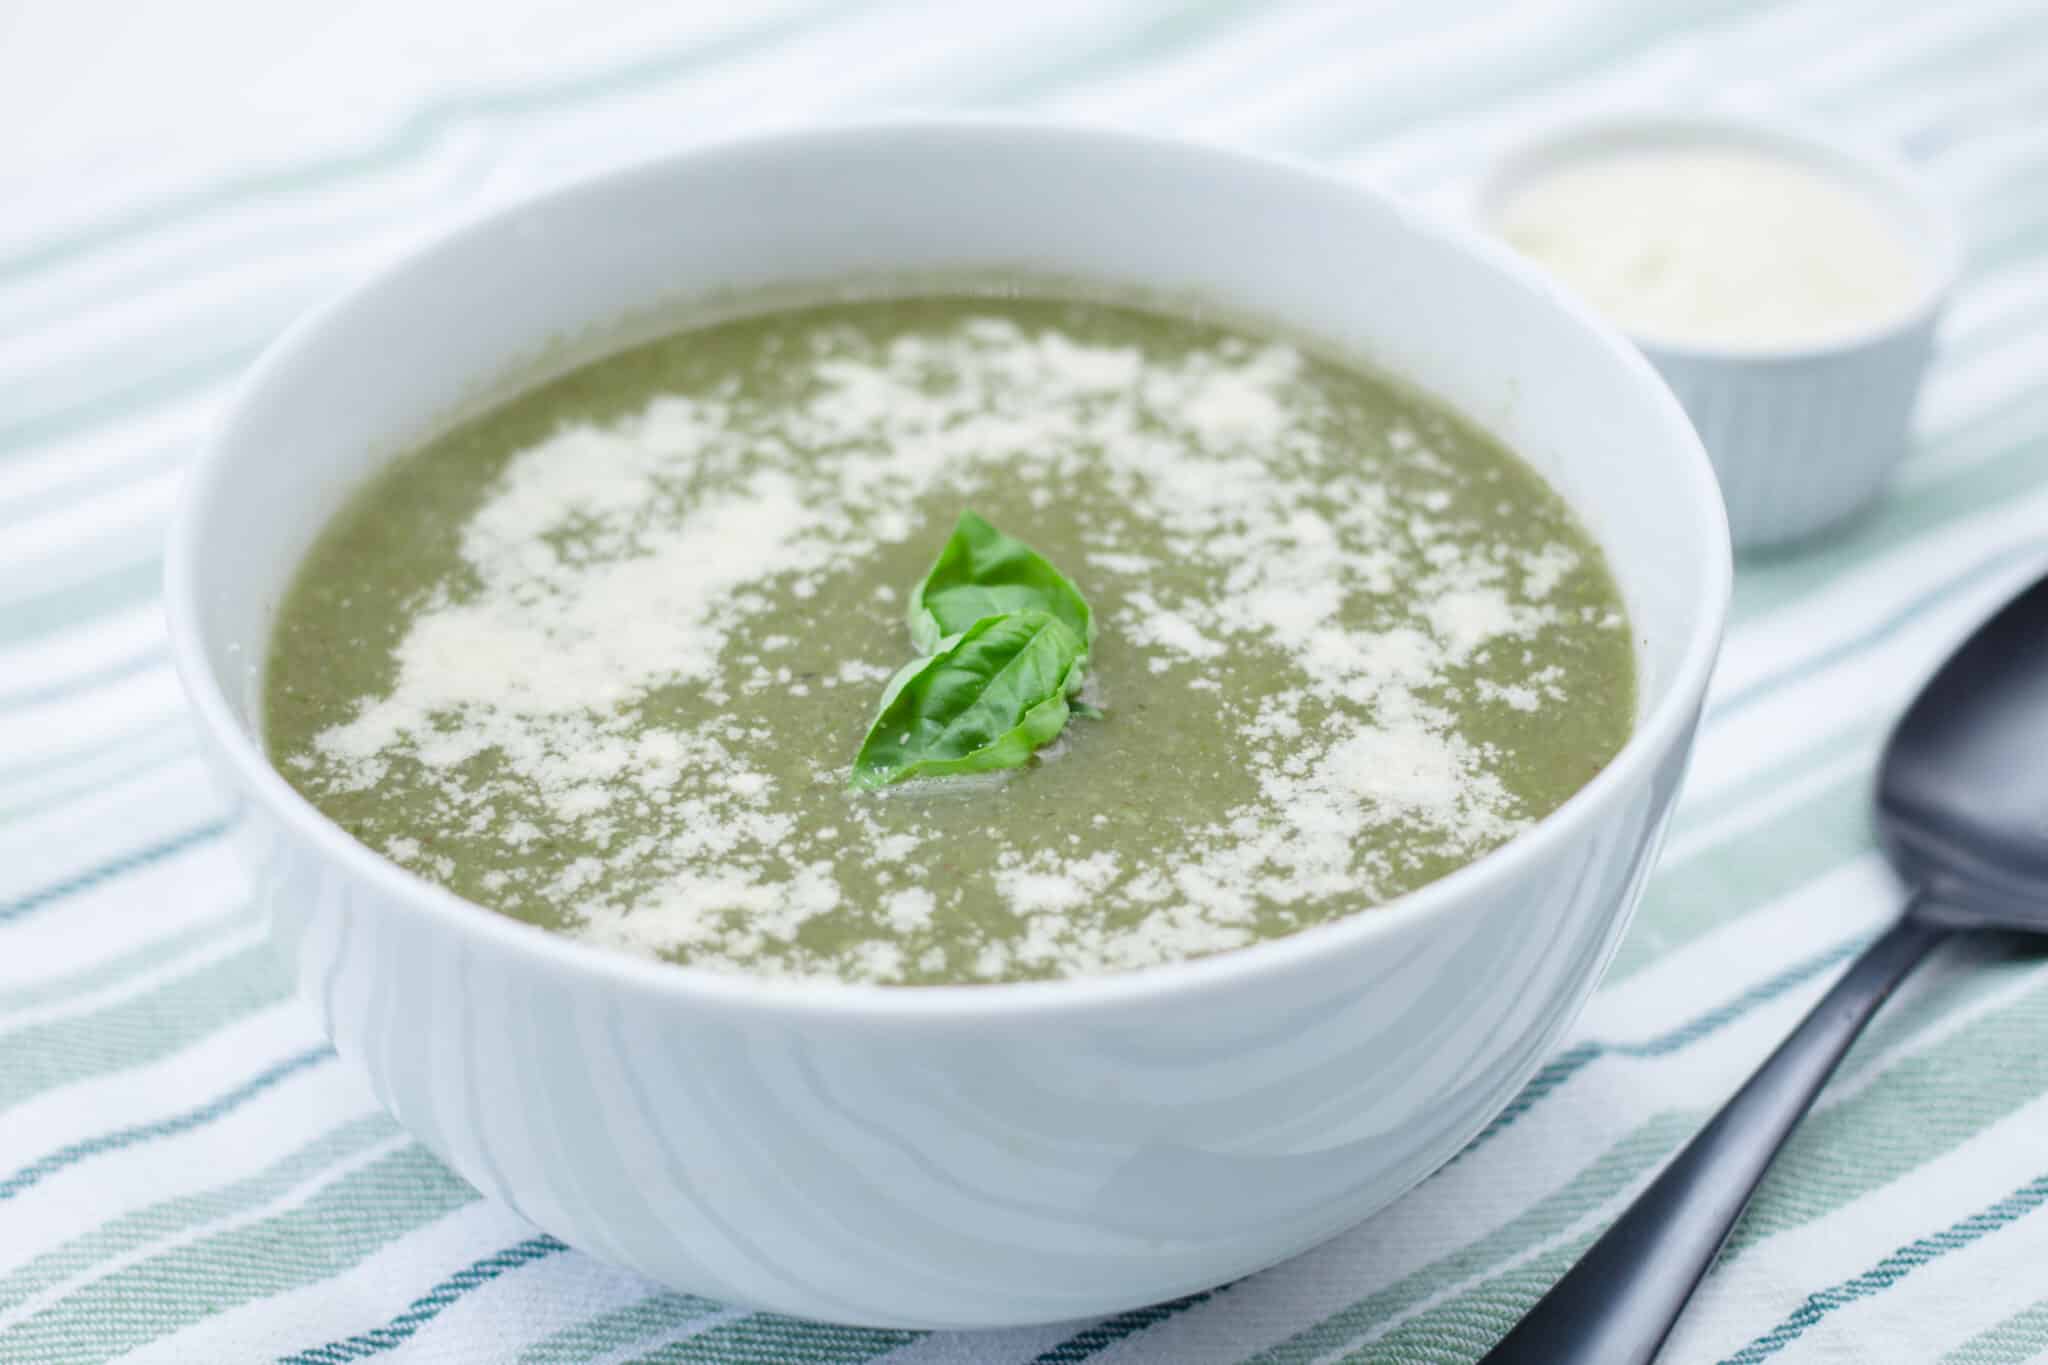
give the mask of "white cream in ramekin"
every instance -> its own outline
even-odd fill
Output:
[[[1906,449],[1915,399],[1931,354],[1939,313],[1958,269],[1957,233],[1943,203],[1892,160],[1777,121],[1720,115],[1613,115],[1551,129],[1504,155],[1479,186],[1476,209],[1482,224],[1546,267],[1626,330],[1679,394],[1715,464],[1738,546],[1779,546],[1834,525],[1867,504]]]

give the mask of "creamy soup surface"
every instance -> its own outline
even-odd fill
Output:
[[[1558,806],[1614,756],[1632,728],[1636,687],[1629,623],[1601,554],[1560,499],[1506,448],[1431,400],[1290,341],[1143,307],[992,291],[794,306],[687,329],[540,384],[391,464],[322,533],[283,603],[265,678],[267,742],[280,771],[320,809],[378,852],[482,906],[598,945],[731,972],[905,984],[994,982],[1124,970],[1210,954],[1367,909],[1471,862]],[[965,508],[1039,550],[1087,595],[1099,629],[1082,700],[1095,707],[1021,768],[862,792],[848,771],[889,677],[912,656],[905,602]]]

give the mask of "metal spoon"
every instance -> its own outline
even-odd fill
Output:
[[[1914,890],[1899,920],[1862,954],[1792,1034],[1589,1251],[1485,1358],[1481,1365],[1643,1365],[1655,1356],[1729,1234],[1774,1156],[1871,1016],[1927,951],[1953,933],[1996,930],[2048,933],[2048,577],[2003,607],[1953,654],[1905,712],[1888,742],[1877,786],[1877,828],[1888,855]]]

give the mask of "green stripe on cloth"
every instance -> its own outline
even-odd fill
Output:
[[[564,1243],[544,1233],[482,1258],[438,1283],[388,1323],[364,1333],[281,1357],[277,1365],[336,1365],[381,1354],[405,1343],[464,1295],[502,1275],[568,1250]]]
[[[1970,334],[1969,347],[1971,351],[1993,350],[2021,344],[2031,344],[2040,324],[2039,314],[2034,309],[2019,309],[1997,321],[1981,325]],[[1966,362],[1968,356],[1953,357]],[[2037,394],[2035,398],[2048,398]]]
[[[1617,982],[1759,906],[1776,901],[1872,848],[1868,803],[1870,774],[1859,770],[1733,838],[1726,839],[1656,873],[1607,981]]]
[[[1931,586],[1872,625],[1817,652],[1801,656],[1796,663],[1757,680],[1739,692],[1721,695],[1709,708],[1701,733],[1709,738],[1718,723],[1769,698],[1784,687],[1845,664],[1872,647],[1891,639],[1928,617],[1947,608],[1958,594],[2010,576],[2015,569],[2037,565],[2048,553],[2048,535],[2004,545]]]
[[[113,1271],[0,1333],[0,1358],[26,1365],[94,1365],[156,1338],[251,1301],[314,1283],[351,1267],[400,1236],[481,1198],[420,1147],[409,1144],[342,1176],[287,1211],[215,1233]]]
[[[1974,1243],[2035,1212],[2048,1198],[2048,1175],[2039,1176],[2001,1200],[1929,1236],[1908,1243],[1859,1276],[1816,1293],[1772,1329],[1727,1358],[1722,1365],[1755,1365],[1784,1349],[1835,1310],[1883,1292],[1928,1262]]]
[[[1688,797],[1673,818],[1671,836],[1674,841],[1725,818],[1738,815],[1780,792],[1785,786],[1862,751],[1874,769],[1880,745],[1895,719],[1889,712],[1877,712],[1857,723],[1826,731],[1810,745],[1788,740],[1775,760],[1713,794]]]
[[[90,1231],[45,1252],[0,1278],[0,1312],[11,1308],[57,1284],[130,1251],[205,1224],[238,1215],[277,1198],[340,1161],[398,1132],[395,1124],[381,1112],[346,1121],[253,1174],[221,1186],[151,1204],[97,1226]]]
[[[662,1291],[573,1324],[522,1350],[516,1365],[569,1365],[612,1353],[653,1336],[671,1334],[687,1324],[723,1310],[722,1305],[696,1296]]]
[[[0,702],[9,707],[29,707],[58,701],[99,688],[132,680],[139,675],[168,665],[168,650],[162,647],[152,646],[85,673],[68,675],[59,682],[10,691],[17,679],[0,678]],[[0,520],[0,533],[4,533],[5,522]]]
[[[0,1112],[54,1088],[146,1064],[169,1055],[240,1018],[288,998],[289,989],[267,944],[256,944],[140,995],[86,1016],[61,1019],[16,1030],[7,1041],[8,1065],[0,1071]]]
[[[139,754],[125,751],[118,769],[110,764],[68,765],[63,776],[36,783],[9,782],[6,799],[0,799],[0,825],[39,816],[47,816],[60,809],[104,796],[109,789],[197,756],[188,731],[167,728],[157,734],[135,741],[133,747]]]
[[[1145,21],[1135,32],[1121,34],[1083,54],[1079,54],[1052,67],[997,80],[974,93],[973,104],[991,106],[1014,105],[1056,89],[1082,84],[1093,76],[1123,77],[1136,67],[1153,64],[1172,52],[1184,50],[1214,35],[1226,19],[1246,17],[1247,9],[1235,0],[1202,0],[1198,3],[1170,4]]]
[[[157,742],[181,731],[189,734],[189,718],[180,711],[164,711],[146,715],[139,724],[51,754],[40,755],[25,762],[0,765],[0,780],[6,783],[10,794],[36,780],[65,776],[79,767],[117,755],[128,755],[139,747]],[[132,771],[125,763],[118,772],[111,774],[118,781]]]
[[[123,609],[141,607],[158,597],[163,571],[155,558],[111,567],[82,581],[35,593],[7,603],[0,610],[0,646],[13,646],[75,626],[81,622],[114,614]]]
[[[1976,273],[2007,262],[2038,254],[2041,236],[2048,227],[2030,203],[2027,215],[2000,224],[1994,231],[1977,233],[1967,246],[1969,264]],[[2015,169],[2016,173],[2039,172],[2041,161],[2048,161],[2048,157],[2038,157]]]
[[[1590,1233],[1512,1266],[1453,1299],[1423,1312],[1340,1358],[1348,1365],[1434,1365],[1438,1362],[1475,1360],[1492,1347],[1591,1244],[1594,1234]]]
[[[181,956],[245,932],[262,921],[254,906],[245,903],[125,952],[97,960],[84,968],[0,992],[0,1038],[9,1031],[6,1014],[54,1004],[100,990],[147,972]]]
[[[1101,1320],[1033,1358],[1029,1365],[1077,1365],[1123,1340],[1193,1308],[1197,1307],[1228,1291],[1229,1285],[1172,1300],[1131,1310]]]
[[[206,1126],[265,1093],[289,1077],[332,1059],[334,1055],[324,1043],[276,1062],[198,1106],[167,1117],[130,1125],[68,1143],[0,1179],[0,1201],[11,1199],[56,1173],[93,1158]]]
[[[1951,478],[1986,459],[2039,440],[2043,432],[2048,432],[2048,393],[2028,382],[2023,393],[1994,401],[1984,410],[1930,441],[1901,464],[1900,476],[1907,496],[1911,496],[1919,487]],[[2020,319],[2030,335],[2040,322],[2030,309]],[[1787,556],[1767,566],[1789,571],[1793,563]]]
[[[18,898],[0,903],[0,923],[4,923],[209,842],[225,833],[229,827],[226,821],[205,822],[153,843],[124,852],[56,882],[38,888]]]
[[[632,1365],[854,1365],[920,1339],[925,1334],[913,1331],[851,1327],[792,1319],[770,1314],[756,1314],[710,1327],[704,1331],[633,1358]]]
[[[2019,1365],[2048,1353],[2048,1299],[2043,1299],[2010,1316],[1944,1355],[1938,1365]]]
[[[1529,45],[1517,52],[1523,61],[1512,75],[1503,75],[1481,93],[1448,78],[1408,101],[1395,103],[1369,84],[1356,89],[1357,100],[1314,120],[1313,127],[1291,140],[1312,155],[1335,156],[1354,151],[1373,134],[1388,132],[1396,122],[1412,125],[1430,117],[1468,112],[1471,104],[1504,102],[1515,96],[1566,84],[1625,57],[1639,56],[1647,46],[1685,31],[1686,25],[1756,13],[1766,0],[1720,0],[1684,14],[1676,4],[1603,8],[1598,16],[1605,22],[1618,15],[1622,19],[1579,46],[1553,40]]]
[[[2013,41],[2039,25],[2037,17],[2015,7],[2004,21],[1987,25],[1981,30],[1965,30],[1960,38],[1941,38],[1913,48],[1910,70],[1917,83],[1932,77],[1947,77],[1950,83],[1964,83],[1974,76],[1978,68],[2009,49]],[[1851,86],[1848,99],[1820,99],[1818,107],[1829,108],[1842,104],[1869,104],[1868,92]]]
[[[188,360],[114,391],[101,393],[84,403],[0,425],[0,461],[14,452],[156,408],[215,386],[223,386],[249,365],[260,351],[261,347],[240,346],[197,360]]]

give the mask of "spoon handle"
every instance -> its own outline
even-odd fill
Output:
[[[1911,910],[1866,950],[1787,1039],[1581,1259],[1484,1359],[1482,1365],[1648,1365],[1725,1241],[1772,1159],[1873,1013],[1898,983],[1949,930],[1922,922]]]

